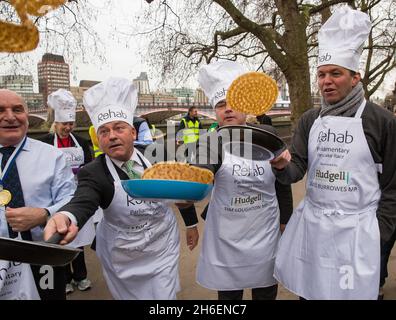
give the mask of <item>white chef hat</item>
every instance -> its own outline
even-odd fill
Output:
[[[353,71],[359,72],[359,62],[364,43],[367,39],[371,29],[371,23],[368,15],[360,11],[351,9],[348,5],[338,8],[319,30],[318,39],[319,46],[318,67],[325,65],[337,65]]]
[[[58,89],[58,90],[50,94],[47,99],[47,103],[54,111],[54,122],[75,122],[75,113],[77,102],[72,93],[64,89]]]
[[[213,62],[207,65],[205,65],[200,69],[198,77],[198,81],[208,99],[211,106],[215,107],[218,102],[225,99],[227,91],[233,81],[238,77],[248,71],[241,65],[236,62],[232,61],[224,60]]]
[[[102,125],[114,121],[123,121],[133,126],[133,118],[134,112],[137,106],[137,90],[131,81],[123,78],[110,78],[90,88],[84,93],[83,100],[84,106],[89,116],[96,131]]]

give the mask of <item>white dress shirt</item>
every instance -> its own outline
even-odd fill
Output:
[[[146,121],[145,121],[141,123],[139,127],[139,131],[137,134],[137,140],[134,141],[134,145],[147,145],[153,143],[153,138],[149,127]]]
[[[137,154],[136,150],[134,150],[132,155],[130,159],[129,160],[134,160],[133,169],[142,174],[144,170],[144,168],[143,164],[141,160]],[[126,173],[127,173],[123,166],[123,165],[125,162],[111,158],[110,158],[114,164]]]

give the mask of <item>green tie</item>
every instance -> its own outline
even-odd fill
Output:
[[[134,169],[133,170],[134,161],[132,160],[127,160],[122,166],[126,171],[129,178],[132,179],[141,179],[141,174]]]

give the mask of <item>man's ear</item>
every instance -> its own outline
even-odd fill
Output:
[[[361,74],[359,72],[355,73],[352,77],[352,86],[355,87],[361,80]]]
[[[131,129],[132,136],[133,134],[133,139],[136,140],[137,138],[137,133],[135,128],[133,126]]]

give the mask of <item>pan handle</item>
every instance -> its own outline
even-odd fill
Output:
[[[55,244],[59,244],[59,243],[64,237],[65,236],[57,232],[56,233],[52,235],[49,239],[45,241],[46,243]]]

